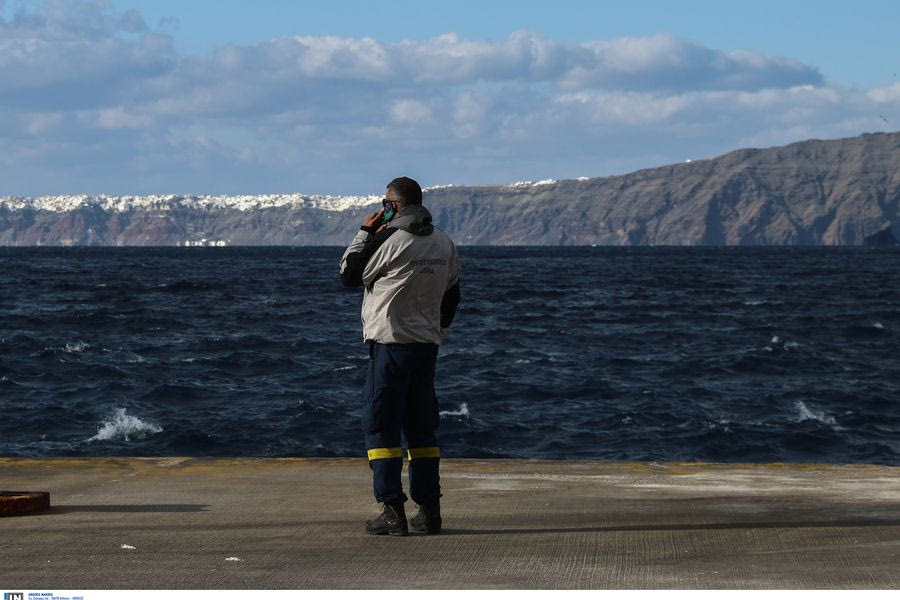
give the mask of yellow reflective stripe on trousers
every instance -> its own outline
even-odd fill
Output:
[[[368,460],[372,460],[394,458],[403,458],[402,448],[397,447],[395,448],[375,448],[367,450]]]
[[[440,458],[440,452],[439,447],[423,447],[419,448],[408,448],[408,458],[411,460],[421,458]]]

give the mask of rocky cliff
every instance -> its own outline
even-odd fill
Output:
[[[495,186],[450,186],[426,190],[425,201],[437,223],[462,245],[857,245],[900,237],[900,132],[826,141],[810,140],[776,148],[739,150],[713,159],[692,161],[613,177]],[[332,198],[294,195],[251,198],[214,197],[92,198],[8,198],[0,200],[0,245],[183,245],[190,243],[241,245],[343,245],[350,240],[364,215],[377,208],[378,197]]]

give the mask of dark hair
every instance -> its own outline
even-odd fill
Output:
[[[422,191],[420,185],[413,179],[404,176],[393,179],[387,186],[387,189],[393,190],[397,197],[400,204],[404,206],[416,204],[421,206],[422,202]]]

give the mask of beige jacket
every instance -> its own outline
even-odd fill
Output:
[[[459,263],[455,245],[445,233],[431,225],[431,216],[423,206],[405,206],[386,230],[376,234],[360,230],[346,250],[341,261],[341,275],[345,285],[363,285],[362,320],[364,340],[385,343],[442,343],[444,330],[452,321],[459,298]]]

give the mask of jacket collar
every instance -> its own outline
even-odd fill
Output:
[[[422,205],[407,205],[400,210],[398,214],[392,221],[390,226],[398,228],[407,231],[416,235],[429,235],[433,230],[432,217],[428,210]]]

